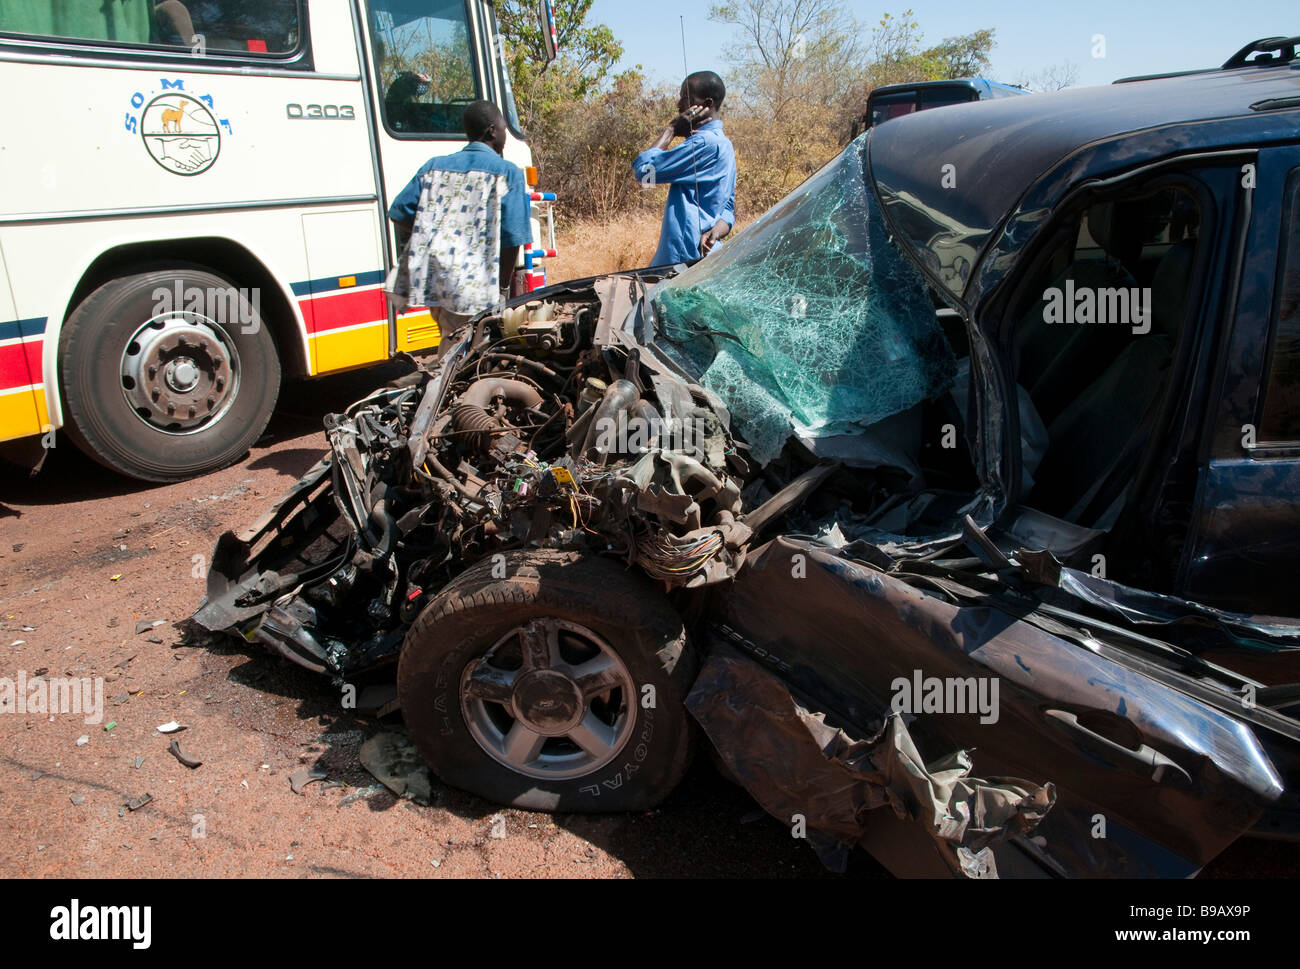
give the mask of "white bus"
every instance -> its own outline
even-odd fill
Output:
[[[426,310],[393,317],[381,290],[396,253],[386,208],[427,159],[461,149],[463,109],[477,98],[498,104],[513,128],[505,156],[537,179],[529,148],[523,141],[492,0],[0,0],[0,442],[64,429],[72,440],[107,467],[144,481],[176,481],[215,470],[238,460],[264,431],[278,396],[282,374],[321,375],[383,361],[396,352],[429,349],[439,343],[438,323]],[[514,280],[516,294],[546,284],[533,252]],[[553,18],[548,0],[538,7],[553,52]],[[542,248],[540,221],[535,218],[535,247]]]

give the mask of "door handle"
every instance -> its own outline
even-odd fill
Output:
[[[1043,712],[1050,722],[1062,729],[1083,745],[1100,755],[1116,761],[1134,772],[1149,776],[1158,783],[1176,781],[1187,787],[1193,786],[1191,777],[1180,765],[1162,753],[1146,745],[1131,749],[1105,737],[1081,723],[1076,715],[1067,711],[1049,709]]]

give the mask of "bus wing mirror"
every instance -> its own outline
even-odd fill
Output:
[[[540,25],[547,63],[553,62],[558,57],[558,37],[555,18],[554,6],[552,0],[538,0],[539,25]]]

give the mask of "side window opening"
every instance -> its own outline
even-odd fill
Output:
[[[1139,466],[1172,381],[1171,371],[1192,301],[1202,214],[1196,195],[1184,187],[1165,187],[1092,203],[1068,220],[1045,259],[1041,259],[1010,312],[1013,323],[1012,351],[1020,397],[1024,504],[1075,524],[1104,529],[1112,525]],[[1042,447],[1025,446],[1036,436]]]
[[[296,52],[302,43],[298,0],[58,0],[0,0],[0,32],[63,41],[116,45],[182,48],[188,53],[249,56],[282,56]]]
[[[921,92],[920,111],[970,102],[978,99],[975,91],[970,89],[954,88],[942,88],[933,90],[924,90]]]
[[[370,28],[386,126],[393,134],[462,136],[464,109],[480,97],[467,5],[460,0],[372,0]]]
[[[913,90],[899,93],[886,95],[882,95],[872,100],[871,125],[877,125],[898,117],[913,113],[917,110],[917,95]]]
[[[1290,174],[1285,195],[1285,218],[1279,264],[1281,268],[1276,288],[1272,343],[1259,425],[1260,443],[1274,446],[1285,445],[1300,446],[1300,169]]]

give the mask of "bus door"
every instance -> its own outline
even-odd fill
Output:
[[[481,2],[461,0],[364,0],[366,44],[372,82],[377,147],[385,210],[430,157],[456,153],[468,142],[463,132],[463,112],[474,100],[495,100],[489,71],[492,64],[483,57],[486,25]],[[394,351],[413,351],[436,346],[441,336],[436,321],[427,310],[417,309],[396,319],[392,339]],[[521,167],[529,164],[526,146],[512,141],[505,155]],[[385,218],[385,240],[394,261],[398,252],[392,225]]]

